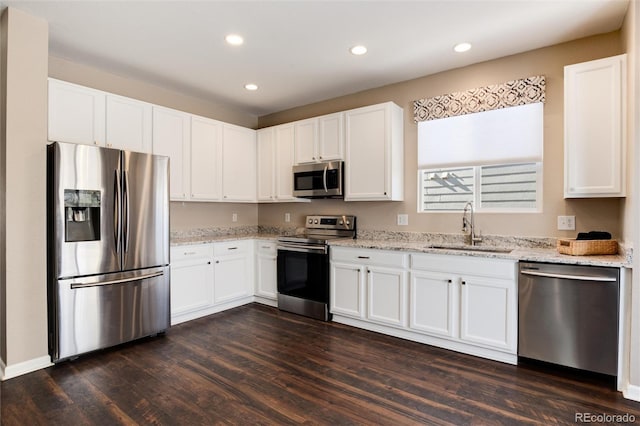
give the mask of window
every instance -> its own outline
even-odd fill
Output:
[[[515,212],[534,212],[541,211],[541,176],[542,162],[529,163],[507,164],[439,169],[419,170],[419,205],[417,209],[421,212],[458,211],[462,210],[467,202],[473,201],[476,211]]]

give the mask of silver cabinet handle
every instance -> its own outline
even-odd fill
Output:
[[[184,255],[194,255],[197,253],[195,252],[184,252]]]
[[[566,274],[559,274],[542,272],[538,271],[528,270],[522,270],[520,273],[524,275],[538,276],[543,277],[553,278],[574,280],[587,281],[610,282],[615,282],[618,280],[614,277],[598,276],[570,275]]]
[[[84,283],[80,282],[76,283],[71,283],[71,289],[76,289],[92,287],[97,287],[137,281],[156,277],[164,275],[163,271],[158,272],[134,277],[105,281],[93,283]]]

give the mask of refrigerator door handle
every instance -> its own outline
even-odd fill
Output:
[[[164,272],[160,271],[161,272],[157,272],[139,276],[112,280],[106,281],[85,283],[79,282],[70,284],[71,289],[78,289],[83,288],[104,286],[117,284],[148,279],[164,275]]]
[[[123,201],[124,210],[123,211],[124,218],[123,231],[123,240],[124,238],[123,246],[124,244],[123,251],[126,253],[129,249],[130,227],[129,188],[129,182],[128,171],[124,170],[124,175]]]
[[[115,191],[114,200],[114,238],[116,250],[116,253],[120,253],[120,239],[119,235],[120,225],[120,211],[121,207],[120,203],[121,197],[121,186],[119,177],[120,177],[118,170],[116,169],[114,172],[114,193]]]

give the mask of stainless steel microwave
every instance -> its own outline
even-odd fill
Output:
[[[296,197],[309,198],[343,198],[343,177],[344,161],[328,162],[293,166],[293,195]]]

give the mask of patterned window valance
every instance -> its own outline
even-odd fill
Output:
[[[499,109],[509,107],[541,102],[545,102],[545,76],[533,76],[527,78],[509,81],[502,84],[492,85],[474,89],[422,99],[414,101],[414,122],[419,122]]]

